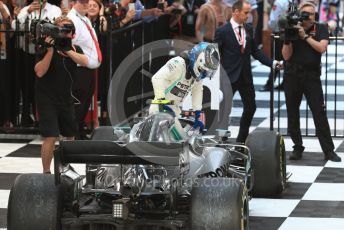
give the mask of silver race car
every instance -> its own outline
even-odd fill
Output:
[[[167,113],[158,113],[137,121],[131,128],[123,127],[101,127],[95,130],[90,141],[62,141],[54,155],[55,175],[33,174],[23,174],[17,177],[11,190],[8,206],[8,230],[36,229],[188,229],[225,229],[249,229],[249,197],[271,197],[280,196],[286,184],[286,175],[285,152],[283,139],[278,133],[271,131],[256,131],[250,134],[245,145],[230,142],[229,132],[219,132],[213,137],[203,136],[192,128],[192,120],[179,119],[189,137],[184,140],[175,140],[171,132],[176,118]],[[86,164],[86,175],[80,175],[69,165],[73,163]]]

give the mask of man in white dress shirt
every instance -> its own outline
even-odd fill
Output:
[[[89,107],[90,106],[95,85],[95,77],[96,69],[100,66],[102,57],[100,52],[96,34],[89,19],[87,18],[86,14],[87,14],[89,5],[88,0],[77,0],[67,16],[73,21],[75,28],[75,36],[72,41],[74,45],[81,47],[84,53],[88,59],[88,63],[87,67],[78,66],[75,74],[73,80],[73,93],[77,100],[75,107],[76,117],[79,127],[79,132],[76,139],[84,139],[86,136],[84,132],[84,120],[87,114]]]

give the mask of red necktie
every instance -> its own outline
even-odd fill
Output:
[[[239,32],[239,38],[241,41],[242,37],[241,30],[241,26],[239,24],[238,28]]]
[[[89,24],[85,21],[82,20],[85,24],[90,33],[91,36],[93,41],[94,41],[96,48],[99,62],[101,63],[102,61],[102,54],[100,49],[99,44],[94,34],[92,29]]]
[[[241,44],[240,45],[241,53],[244,53],[244,50],[243,41],[241,27],[243,27],[239,25],[238,27],[239,33],[239,40]]]

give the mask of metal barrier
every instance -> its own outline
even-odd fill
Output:
[[[126,84],[122,85],[125,96],[119,96],[120,100],[116,109],[123,110],[128,118],[142,110],[146,106],[146,99],[153,97],[148,93],[153,91],[150,79],[148,76],[151,73],[155,73],[169,58],[159,60],[151,57],[154,51],[148,51],[144,45],[153,41],[164,39],[167,39],[170,35],[166,32],[162,33],[162,31],[157,28],[168,28],[168,21],[166,21],[164,17],[159,17],[159,19],[146,23],[141,21],[132,24],[127,27],[112,31],[108,31],[108,39],[107,44],[109,44],[108,49],[112,51],[109,55],[108,59],[109,63],[107,74],[107,86],[109,86],[111,81],[114,77],[121,78],[123,76],[114,76],[116,70],[125,58],[135,50],[137,49],[141,50],[140,57],[135,58],[135,63],[132,63],[135,70],[131,76],[124,76],[127,80]],[[121,79],[113,79],[116,81],[121,82]],[[108,99],[104,97],[103,99],[104,103]],[[110,125],[109,121],[108,119],[106,125]],[[108,109],[105,105],[101,108]],[[156,33],[157,29],[160,33]],[[124,53],[123,49],[126,49]],[[138,69],[137,66],[141,66]]]
[[[7,88],[12,97],[11,106],[11,116],[7,119],[14,125],[6,127],[2,122],[0,115],[0,133],[38,133],[37,123],[32,123],[23,125],[22,120],[24,111],[29,114],[35,116],[34,102],[28,101],[30,92],[34,97],[34,87],[26,84],[27,72],[25,68],[28,62],[27,56],[23,49],[28,50],[28,46],[30,41],[29,22],[27,19],[24,26],[21,30],[17,21],[14,31],[8,23],[5,28],[0,27],[0,40],[2,35],[5,34],[8,47],[6,48],[11,54],[8,58],[8,63],[11,64],[8,76],[5,77],[11,80],[10,86],[3,84],[4,74],[3,70],[0,70],[1,79],[0,80],[1,87],[0,94],[3,92],[2,88]],[[100,79],[102,86],[100,98],[101,103],[100,106],[102,112],[106,112],[106,108],[107,90],[114,72],[122,60],[135,49],[147,43],[157,39],[161,39],[161,33],[156,33],[154,27],[163,22],[158,19],[148,23],[142,21],[138,21],[120,29],[113,29],[110,25],[108,31],[104,34],[104,39],[100,40],[100,45],[105,59],[99,70]],[[0,108],[1,113],[7,112],[8,108]],[[4,25],[2,21],[0,25]]]
[[[31,100],[33,100],[34,94],[34,88],[32,88],[30,93],[27,82],[28,80],[26,69],[27,57],[24,53],[22,47],[28,48],[28,43],[21,47],[21,41],[28,41],[29,32],[28,29],[28,21],[25,22],[24,30],[20,30],[18,21],[16,21],[14,31],[11,27],[11,23],[7,20],[0,23],[0,36],[4,40],[6,45],[5,50],[6,55],[5,59],[2,51],[1,63],[6,63],[7,70],[1,69],[1,93],[3,98],[1,98],[2,102],[6,104],[5,106],[1,108],[2,112],[5,116],[0,119],[0,123],[5,121],[9,122],[16,127],[20,127],[20,122],[23,112],[27,112],[29,114]],[[7,131],[11,132],[14,130],[10,127],[1,128],[0,131]]]
[[[327,115],[331,131],[331,135],[334,137],[344,137],[344,95],[339,93],[338,88],[344,86],[344,80],[342,80],[337,76],[343,73],[338,71],[338,63],[340,60],[340,55],[344,55],[343,49],[338,49],[338,46],[343,45],[344,37],[334,36],[336,37],[330,37],[330,43],[327,52],[322,55],[322,73],[321,77],[324,94],[324,98],[327,110]],[[270,130],[275,130],[279,132],[283,135],[288,135],[287,130],[287,121],[286,108],[284,111],[283,107],[285,104],[283,91],[275,91],[273,86],[270,95]],[[300,111],[300,119],[305,119],[305,123],[300,122],[302,135],[307,137],[316,136],[315,129],[309,122],[314,122],[306,101],[304,105],[301,102]],[[272,57],[275,58],[275,49],[276,41],[280,37],[272,34]],[[282,83],[282,77],[280,72],[277,75],[278,86]],[[277,106],[277,111],[275,111],[275,106]]]

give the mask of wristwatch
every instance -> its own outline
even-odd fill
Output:
[[[310,36],[307,34],[303,37],[303,40],[307,40]]]

